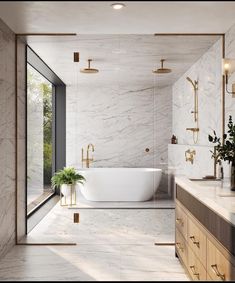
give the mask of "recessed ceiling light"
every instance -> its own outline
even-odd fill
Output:
[[[125,4],[121,3],[113,3],[115,4],[111,4],[111,7],[116,10],[119,10],[123,8],[124,6],[125,8]]]

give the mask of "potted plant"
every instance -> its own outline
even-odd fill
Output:
[[[212,157],[215,158],[216,163],[220,162],[218,161],[223,161],[227,162],[230,166],[231,174],[230,173],[231,183],[231,190],[235,191],[235,125],[232,120],[232,116],[231,115],[229,116],[228,129],[227,134],[223,134],[223,141],[221,141],[221,138],[218,138],[215,131],[214,132],[214,136],[208,135],[208,137],[209,141],[215,144],[216,144],[215,149],[214,153],[213,151]]]
[[[76,193],[75,190],[75,186],[77,183],[84,184],[84,183],[86,180],[80,173],[76,172],[75,168],[71,167],[66,167],[62,170],[60,170],[54,174],[54,175],[51,179],[51,181],[53,188],[60,188],[60,193],[62,193],[65,197],[71,197],[71,203],[69,204],[72,204],[72,196],[73,192]]]

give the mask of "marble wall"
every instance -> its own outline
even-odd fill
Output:
[[[225,35],[225,58],[229,58],[235,60],[235,25],[233,25],[228,31]],[[229,115],[232,115],[233,121],[235,121],[235,95],[227,94],[229,93],[225,92],[225,131],[227,131],[227,125],[229,117]],[[235,83],[235,69],[234,71],[229,77],[228,86],[228,90],[231,91],[232,89],[232,83]]]
[[[67,86],[66,93],[66,165],[69,166],[81,167],[81,149],[83,146],[85,154],[88,143],[92,143],[95,145],[94,160],[90,167],[160,167],[165,171],[167,168],[167,145],[171,136],[171,120],[172,98],[171,88],[167,87],[160,89],[156,88],[156,82],[151,71],[151,66],[146,70],[135,57],[140,53],[130,54],[128,52],[118,55],[120,64],[116,63],[114,71],[110,66],[109,72],[103,71],[96,75],[83,74],[83,77],[80,76],[76,86]],[[144,62],[146,58],[152,54],[152,46],[149,51],[147,44],[142,52],[141,60]],[[168,191],[167,186],[166,177],[163,177],[161,187],[162,191]],[[102,41],[102,45],[107,53],[107,47],[109,44]],[[142,43],[142,39],[136,42],[134,51],[138,50],[138,42]],[[149,147],[149,152],[144,151]],[[125,66],[128,65],[128,73]],[[138,39],[142,38],[138,35]]]
[[[1,162],[0,171],[1,177],[0,188],[1,192],[0,201],[0,221],[1,225],[0,234],[0,258],[15,244],[16,238],[16,231],[18,239],[22,238],[25,234],[25,43],[18,41],[18,92],[17,103],[18,107],[17,116],[18,125],[17,132],[18,143],[17,152],[18,160],[17,169],[18,177],[16,185],[15,156],[15,144],[16,146],[15,131],[16,126],[15,119],[16,110],[15,105],[15,37],[13,32],[8,28],[4,22],[0,18],[0,106],[1,110],[0,121],[0,158]],[[17,216],[17,228],[16,225],[16,207],[15,198],[16,186],[18,191]]]
[[[0,106],[1,110],[0,121],[0,162],[1,160],[0,173],[1,177],[0,186],[1,193],[0,198],[0,221],[1,225],[0,232],[0,257],[4,255],[15,243],[15,86],[14,82],[15,80],[14,71],[15,61],[14,34],[0,19]]]
[[[214,164],[211,158],[213,148],[208,139],[208,134],[212,134],[214,129],[218,135],[222,135],[222,106],[221,102],[222,90],[222,72],[221,68],[222,50],[222,39],[219,39],[174,85],[173,86],[173,132],[178,138],[178,145],[168,145],[169,165],[169,176],[181,174],[186,175],[192,178],[201,178],[207,175],[214,175]],[[198,141],[195,145],[191,131],[185,131],[189,127],[198,127],[194,121],[194,117],[191,112],[194,108],[194,91],[192,86],[186,77],[190,77],[193,81],[198,79],[198,124],[199,128]],[[196,151],[194,163],[185,161],[185,151],[189,149]]]

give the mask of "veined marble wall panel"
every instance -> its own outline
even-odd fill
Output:
[[[235,60],[235,25],[233,25],[228,31],[225,35],[225,57],[228,58]],[[233,121],[234,123],[235,121],[235,95],[227,94],[229,93],[225,92],[225,129],[226,133],[228,129],[227,127],[228,119],[229,119],[229,115],[232,115]],[[235,83],[235,72],[233,72],[229,77],[228,86],[228,90],[231,91],[232,91],[232,83]]]
[[[189,81],[186,80],[186,77],[190,77],[193,81],[198,79],[198,110],[199,132],[197,145],[210,145],[208,138],[208,134],[215,130],[220,136],[222,123],[221,114],[222,74],[221,66],[222,50],[222,42],[220,38],[184,75],[173,85],[173,133],[177,136],[179,144],[194,144],[192,132],[190,131],[186,131],[186,128],[192,127],[196,127],[196,123],[194,121],[194,117],[191,111],[194,110],[194,91],[192,86]]]
[[[92,85],[80,86],[79,91],[72,87],[67,87],[66,96],[67,94],[67,165],[71,165],[81,167],[81,148],[84,147],[84,153],[86,153],[86,147],[90,142],[95,145],[94,162],[91,166],[96,167],[153,167],[154,163],[154,158],[153,154],[154,146],[154,135],[153,131],[154,127],[154,108],[153,99],[154,95],[153,88],[137,88],[130,89],[127,87],[115,85],[110,86],[106,85],[95,87],[91,82]],[[150,153],[145,152],[145,148],[150,148]]]
[[[15,83],[14,85],[15,78],[14,73],[15,63],[14,34],[0,19],[0,106],[1,110],[0,121],[0,159],[1,163],[0,170],[1,175],[0,188],[1,193],[0,200],[0,221],[1,225],[0,232],[0,258],[15,244]]]
[[[208,134],[212,134],[214,129],[218,135],[222,135],[222,106],[221,102],[222,90],[222,72],[221,68],[222,50],[222,41],[220,38],[174,85],[173,86],[173,126],[172,133],[176,135],[178,139],[178,145],[168,145],[168,161],[169,165],[168,170],[169,177],[168,184],[173,192],[172,176],[177,175],[185,175],[191,178],[201,178],[207,175],[214,175],[214,165],[210,150],[214,147],[208,142]],[[198,102],[199,132],[197,144],[194,144],[192,131],[185,131],[189,127],[196,127],[197,125],[194,121],[194,117],[191,112],[194,108],[194,91],[192,85],[185,78],[190,77],[193,81],[198,79]],[[185,151],[189,149],[195,149],[196,153],[194,163],[186,162],[185,157]]]
[[[154,101],[154,167],[162,169],[162,177],[161,182],[159,187],[159,191],[167,192],[170,196],[171,193],[168,190],[168,170],[167,172],[168,164],[168,144],[170,143],[172,130],[172,85],[164,88],[158,89],[155,88]]]

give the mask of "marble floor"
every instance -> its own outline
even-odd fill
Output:
[[[185,281],[189,280],[178,260],[175,256],[174,246],[155,246],[154,242],[174,242],[174,216],[175,210],[171,208],[161,209],[104,209],[100,208],[92,209],[70,209],[62,207],[58,203],[30,233],[25,241],[29,243],[68,242],[75,242],[77,246],[15,246],[0,262],[0,280],[5,281],[11,280],[18,281],[24,280],[29,281],[43,280],[70,281],[136,281]],[[76,211],[81,216],[78,224],[73,222],[73,215]]]

